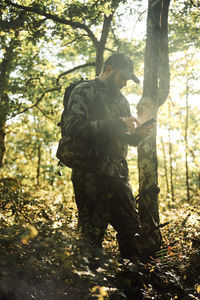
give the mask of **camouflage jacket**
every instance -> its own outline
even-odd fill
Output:
[[[128,178],[128,169],[126,161],[127,152],[129,144],[137,147],[141,139],[137,134],[128,135],[126,124],[119,118],[131,116],[130,107],[128,101],[120,92],[116,93],[111,93],[108,87],[98,79],[95,80],[81,83],[73,90],[69,99],[68,110],[63,115],[63,124],[61,127],[62,137],[67,136],[71,145],[71,149],[80,153],[80,158],[76,168],[91,170],[96,173],[124,178]]]

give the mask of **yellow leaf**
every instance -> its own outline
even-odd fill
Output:
[[[148,289],[145,283],[143,283],[143,285],[146,291]]]
[[[91,290],[91,291],[93,295],[93,296],[97,297],[98,300],[104,300],[104,297],[108,295],[105,287],[104,286],[100,287],[102,286],[94,286]]]
[[[195,286],[194,287],[197,293],[200,294],[200,285],[199,284],[195,284]]]

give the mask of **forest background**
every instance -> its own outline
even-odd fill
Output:
[[[133,115],[137,114],[137,104],[142,96],[142,85],[144,74],[144,62],[146,35],[146,22],[149,3],[156,5],[159,1],[70,1],[53,0],[37,1],[15,1],[3,0],[0,5],[1,12],[0,27],[1,27],[0,66],[1,97],[0,104],[0,151],[1,217],[2,235],[10,240],[17,238],[26,246],[34,237],[38,238],[46,225],[53,232],[75,230],[77,219],[77,215],[70,178],[70,169],[63,167],[61,176],[55,155],[58,141],[60,137],[60,130],[57,126],[63,109],[62,101],[65,87],[82,77],[92,79],[101,70],[102,59],[117,51],[124,52],[134,59],[135,72],[141,80],[139,87],[130,82],[123,92],[130,102]],[[171,242],[168,233],[176,227],[176,240],[180,241],[180,226],[184,221],[193,231],[187,243],[191,247],[191,240],[199,240],[199,211],[197,207],[200,185],[200,135],[199,72],[200,66],[199,33],[200,21],[198,0],[188,1],[171,1],[169,15],[169,52],[170,78],[170,91],[167,99],[158,111],[157,134],[158,184],[160,189],[159,200],[159,208],[161,223],[170,222],[171,226],[166,228],[166,242]],[[138,194],[139,187],[137,153],[137,149],[130,147],[128,158],[130,173],[130,180],[134,195]],[[104,242],[108,247],[117,249],[114,240]],[[199,282],[195,282],[193,286],[195,293],[199,292]],[[178,210],[179,217],[178,224],[173,222]],[[4,281],[2,290],[8,290]],[[71,248],[64,251],[71,253]],[[110,229],[111,237],[114,232]]]

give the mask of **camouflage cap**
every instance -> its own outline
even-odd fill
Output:
[[[140,81],[136,76],[134,73],[134,67],[133,62],[130,57],[122,53],[116,53],[112,55],[104,62],[105,66],[107,65],[111,65],[112,67],[116,69],[128,79],[126,80],[132,80],[136,83],[138,84]]]

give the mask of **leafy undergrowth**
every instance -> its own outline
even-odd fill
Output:
[[[135,265],[127,260],[120,261],[114,230],[110,227],[105,238],[103,251],[96,249],[82,239],[77,229],[77,221],[76,210],[70,187],[66,192],[37,190],[27,193],[15,182],[1,181],[0,186],[0,212],[1,216],[0,243],[0,300],[27,300],[31,299],[44,300],[68,300],[109,299],[113,300],[128,299],[170,299],[200,299],[200,238],[199,234],[200,210],[198,206],[198,197],[192,200],[190,204],[183,203],[179,208],[174,208],[161,214],[162,223],[169,222],[162,230],[164,243],[160,252],[146,264]]]

